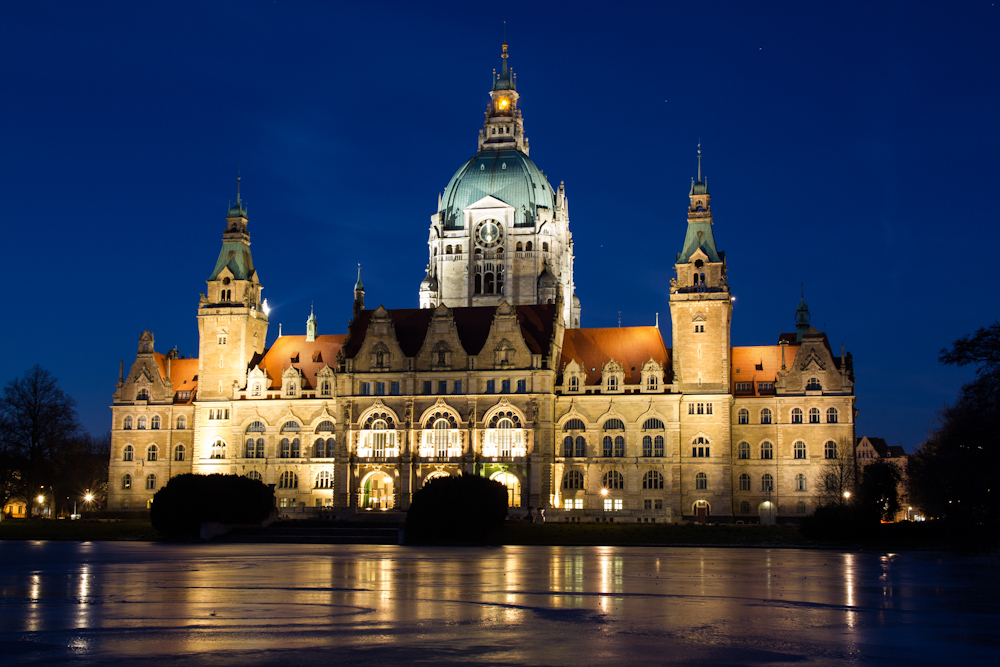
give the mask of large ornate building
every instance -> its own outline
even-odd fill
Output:
[[[427,273],[419,287],[419,308],[365,310],[361,276],[355,286],[355,305],[346,334],[319,334],[316,317],[310,313],[305,335],[281,335],[267,346],[268,316],[250,249],[247,214],[239,199],[228,213],[220,254],[198,306],[199,357],[156,353],[152,333],[143,332],[131,370],[122,369],[114,396],[110,503],[116,508],[144,508],[169,477],[183,472],[244,474],[274,485],[281,512],[302,514],[327,506],[345,512],[406,509],[414,492],[435,476],[475,472],[506,484],[512,508],[546,508],[549,519],[658,522],[683,520],[764,521],[802,517],[814,508],[831,459],[854,456],[854,399],[851,357],[833,352],[825,335],[811,327],[804,300],[796,312],[796,329],[769,346],[733,347],[730,338],[732,307],[725,256],[715,245],[710,195],[700,167],[690,190],[686,226],[670,283],[671,345],[657,327],[581,328],[565,186],[554,189],[531,159],[505,44],[501,71],[495,78],[478,152],[453,175],[431,219]]]

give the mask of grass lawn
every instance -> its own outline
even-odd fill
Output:
[[[500,543],[510,545],[661,545],[774,546],[778,547],[815,546],[803,537],[796,526],[773,526],[769,527],[724,525],[615,524],[584,524],[562,523],[533,524],[512,522],[505,525],[498,537]]]
[[[109,540],[157,540],[159,536],[149,521],[137,521],[133,520],[113,521],[27,520],[9,519],[0,522],[0,540],[63,540],[86,541]]]

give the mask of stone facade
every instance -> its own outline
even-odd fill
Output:
[[[227,216],[220,256],[198,308],[199,357],[156,353],[152,333],[143,332],[130,372],[121,372],[114,396],[109,496],[113,508],[143,508],[170,476],[184,472],[248,474],[274,485],[280,511],[301,514],[329,506],[342,513],[406,510],[414,492],[435,475],[484,474],[507,485],[513,513],[544,507],[549,520],[669,522],[685,520],[756,521],[795,520],[816,508],[824,472],[834,458],[854,457],[854,383],[850,355],[835,355],[825,334],[809,326],[809,309],[800,302],[794,333],[782,334],[773,346],[733,347],[730,339],[732,304],[724,253],[716,249],[709,193],[700,168],[689,194],[686,232],[670,283],[671,347],[656,327],[580,329],[580,310],[572,282],[572,248],[564,188],[544,194],[533,165],[502,153],[528,154],[513,80],[504,59],[480,142],[480,152],[456,174],[430,227],[431,262],[420,289],[419,308],[366,310],[360,277],[346,334],[321,334],[318,319],[310,313],[305,335],[281,336],[266,347],[267,308],[249,250],[248,219],[239,199]],[[521,169],[518,181],[490,177],[498,191],[481,191],[487,157],[498,171]]]

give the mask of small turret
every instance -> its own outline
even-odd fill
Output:
[[[801,342],[804,334],[810,329],[810,315],[808,307],[804,299],[804,287],[801,294],[801,298],[796,310],[796,321],[797,341]]]
[[[317,320],[314,314],[313,308],[311,307],[310,315],[307,321],[306,334],[306,338],[307,342],[313,342],[316,340],[317,330]]]
[[[358,268],[358,275],[356,283],[354,287],[354,309],[357,311],[364,310],[364,297],[365,291],[360,276],[361,267],[359,263]]]

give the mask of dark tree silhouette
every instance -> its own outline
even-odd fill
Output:
[[[58,387],[56,379],[46,370],[35,364],[20,377],[9,381],[0,397],[0,439],[3,443],[3,449],[14,467],[7,475],[14,478],[11,495],[25,497],[29,518],[34,510],[33,499],[41,489],[51,485],[53,473],[52,464],[53,456],[78,434],[79,428],[74,401]]]
[[[874,521],[884,520],[889,521],[894,519],[900,508],[899,487],[903,477],[902,472],[898,466],[885,459],[877,459],[864,465],[861,470],[857,501],[860,509],[865,517]]]

